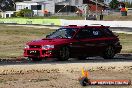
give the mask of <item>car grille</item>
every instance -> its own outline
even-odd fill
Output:
[[[40,51],[36,50],[28,50],[27,53],[28,55],[39,56],[40,56]]]
[[[46,52],[44,49],[42,52],[43,56]]]
[[[39,45],[30,45],[29,48],[41,48],[41,46]]]

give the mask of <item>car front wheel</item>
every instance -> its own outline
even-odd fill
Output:
[[[112,59],[115,55],[115,51],[113,47],[112,46],[108,46],[105,50],[104,55],[103,53],[103,58],[106,59]]]
[[[59,60],[64,61],[69,59],[70,51],[69,53],[69,48],[67,47],[62,47],[59,52]]]

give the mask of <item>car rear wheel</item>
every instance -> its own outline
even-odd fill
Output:
[[[86,56],[80,56],[79,55],[78,60],[84,60],[88,57]]]
[[[58,60],[64,61],[69,59],[70,51],[69,53],[69,48],[67,47],[62,47],[59,52],[59,59]]]
[[[112,59],[115,55],[115,51],[113,47],[112,46],[108,46],[105,51],[103,57],[105,59]]]

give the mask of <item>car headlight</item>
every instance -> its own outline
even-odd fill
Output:
[[[29,45],[25,45],[25,49],[29,49]]]
[[[54,45],[45,45],[41,47],[43,48],[41,49],[47,49],[45,50],[49,49],[53,49],[54,47]]]

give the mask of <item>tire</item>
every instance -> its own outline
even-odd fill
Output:
[[[85,56],[80,56],[79,55],[78,60],[86,60],[87,57]]]
[[[103,53],[103,58],[106,59],[112,59],[115,55],[115,51],[113,47],[112,46],[108,46],[105,50],[104,55]]]
[[[31,57],[32,61],[36,62],[37,61],[42,61],[42,58],[32,58]]]
[[[57,60],[65,61],[69,59],[70,51],[69,53],[69,48],[67,47],[62,47],[59,52],[59,59]]]

